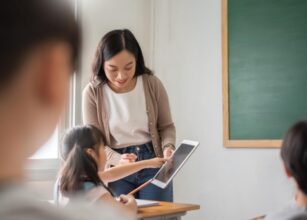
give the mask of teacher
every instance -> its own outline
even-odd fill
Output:
[[[148,159],[156,157],[162,157],[167,158],[171,156],[175,148],[175,127],[171,115],[168,97],[165,89],[161,82],[145,64],[142,52],[138,42],[130,30],[125,29],[123,30],[114,30],[106,34],[101,40],[97,49],[93,65],[93,73],[91,81],[85,88],[83,92],[83,120],[85,124],[92,124],[99,128],[102,132],[107,143],[105,143],[109,166],[115,166],[126,163]],[[144,169],[125,178],[109,184],[115,195],[126,194],[153,177],[156,173],[158,169]],[[171,183],[167,188],[163,189],[151,184],[138,192],[135,196],[140,199],[144,199],[164,201],[173,201],[173,187]]]

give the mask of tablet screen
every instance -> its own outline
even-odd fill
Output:
[[[168,183],[171,179],[176,173],[180,168],[188,157],[192,152],[197,145],[192,145],[184,143],[182,143],[174,153],[174,154],[170,160],[171,161],[166,162],[154,178],[154,179],[159,180],[159,181],[164,183]]]

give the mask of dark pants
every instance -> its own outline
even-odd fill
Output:
[[[109,182],[109,186],[115,195],[115,196],[119,196],[122,194],[127,194],[136,188],[150,179],[153,178],[159,169],[153,168],[149,169],[144,169],[136,173],[126,177],[120,180],[110,183]],[[160,188],[152,184],[148,185],[137,193],[135,194],[135,198],[140,199],[154,200],[161,201],[166,201],[173,202],[173,186],[172,182],[164,189]],[[137,155],[137,160],[139,161],[149,159],[156,157],[151,143],[152,142],[137,146],[132,146],[120,149],[114,149],[118,152],[122,154],[129,153],[133,153]]]

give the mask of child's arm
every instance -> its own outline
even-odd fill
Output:
[[[107,194],[102,195],[99,200],[108,204],[112,206],[112,207],[116,207],[129,213],[135,215],[137,212],[137,204],[135,199],[133,196],[123,195],[120,196],[119,201],[118,201],[109,193],[105,193]]]
[[[140,161],[135,162],[116,166],[108,169],[104,171],[100,171],[98,174],[102,181],[107,184],[107,183],[115,181],[130,175],[141,170],[145,168],[158,168],[162,166],[166,160],[167,159],[157,157],[156,158]]]

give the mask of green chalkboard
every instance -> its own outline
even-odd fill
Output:
[[[229,140],[266,140],[281,139],[288,127],[296,121],[302,119],[307,119],[307,0],[228,0],[227,12],[228,44],[228,100]]]

